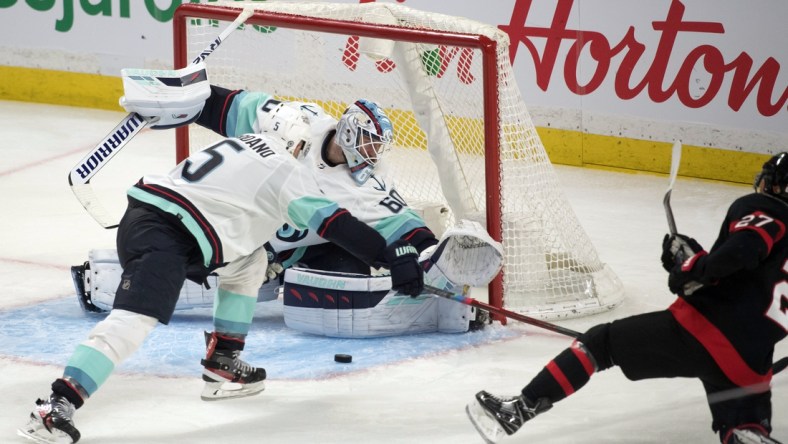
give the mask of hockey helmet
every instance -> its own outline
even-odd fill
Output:
[[[279,102],[273,108],[266,110],[262,109],[258,114],[257,124],[261,133],[275,135],[282,139],[285,143],[287,151],[294,155],[298,159],[302,159],[307,155],[311,144],[309,120],[302,112],[297,105],[283,102]],[[302,148],[296,152],[297,147],[303,142]]]
[[[762,171],[757,176],[753,185],[757,191],[762,180],[764,185],[763,192],[774,195],[788,201],[788,152],[781,152],[764,163]],[[774,187],[780,188],[776,192]]]
[[[346,109],[338,121],[335,141],[342,149],[351,171],[351,175],[359,185],[365,183],[371,175],[375,166],[385,151],[389,150],[393,139],[393,127],[391,121],[382,109],[376,103],[363,99],[359,99]]]

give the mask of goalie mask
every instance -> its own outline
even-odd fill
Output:
[[[755,178],[754,187],[757,191],[762,180],[764,185],[763,193],[770,194],[782,199],[788,201],[788,152],[783,152],[774,156],[764,163],[762,171]],[[778,187],[779,191],[775,191],[773,187]]]
[[[277,136],[282,139],[285,143],[287,151],[294,155],[299,160],[305,158],[310,148],[311,142],[310,134],[311,134],[309,122],[306,116],[304,116],[300,109],[287,103],[280,102],[271,109],[265,112],[266,105],[264,105],[258,110],[257,117],[257,124],[261,133]],[[296,150],[301,142],[303,145],[299,151]]]
[[[360,185],[364,184],[370,177],[376,164],[380,159],[383,153],[388,150],[393,138],[393,129],[391,121],[380,107],[373,102],[362,99],[359,99],[346,110],[338,122],[335,141],[342,149],[354,180]]]

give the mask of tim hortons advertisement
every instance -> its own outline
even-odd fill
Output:
[[[466,17],[497,26],[511,37],[509,52],[520,89],[528,106],[535,110],[545,109],[556,127],[577,128],[577,122],[554,110],[573,110],[589,116],[623,116],[657,122],[693,122],[717,128],[742,129],[786,141],[788,137],[786,126],[788,95],[788,77],[781,68],[788,60],[788,29],[783,22],[788,15],[788,3],[783,0],[760,0],[755,4],[733,0],[656,0],[652,1],[602,0],[587,3],[576,0],[498,0],[494,2],[429,0],[387,0],[417,9]],[[117,76],[121,67],[158,67],[171,62],[171,16],[180,1],[147,0],[138,2],[126,0],[84,2],[73,0],[28,1],[0,0],[0,33],[3,49],[0,64]],[[346,0],[341,3],[368,3],[375,0]],[[613,132],[615,124],[602,130]]]

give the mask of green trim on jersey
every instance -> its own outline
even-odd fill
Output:
[[[210,242],[201,228],[199,223],[195,220],[187,210],[173,203],[152,194],[146,192],[136,187],[132,187],[127,192],[128,195],[140,201],[154,206],[165,212],[173,215],[179,219],[186,229],[190,232],[197,242],[204,259],[204,266],[209,267],[214,253]]]
[[[105,382],[112,372],[115,366],[114,362],[103,353],[96,349],[82,344],[79,344],[76,348],[69,360],[64,371],[64,376],[71,378],[80,384],[90,396]]]
[[[246,133],[254,133],[254,124],[257,120],[257,108],[261,105],[274,97],[264,92],[245,92],[239,93],[239,97],[234,98],[230,110],[226,127],[229,138]]]
[[[304,255],[308,247],[307,245],[302,247],[297,247],[293,252],[289,258],[282,262],[282,266],[286,269],[291,267],[301,259]]]
[[[416,213],[412,209],[408,208],[405,212],[397,215],[385,218],[375,224],[374,229],[385,239],[387,245],[400,238],[407,233],[417,228],[427,226],[422,218]]]
[[[228,291],[220,287],[217,291],[216,296],[217,299],[214,305],[214,326],[217,332],[233,334],[245,335],[249,332],[254,314],[255,307],[257,300],[257,295],[251,296],[243,295]]]
[[[335,202],[323,197],[305,196],[291,201],[288,205],[287,212],[290,219],[291,219],[298,230],[311,229],[317,232],[324,220],[336,211],[339,207]]]

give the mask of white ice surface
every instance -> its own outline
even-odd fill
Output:
[[[513,394],[571,341],[566,337],[513,322],[508,327],[526,330],[526,337],[389,365],[347,376],[307,381],[270,380],[263,395],[234,401],[205,403],[198,398],[203,383],[197,378],[160,377],[138,374],[115,373],[75,416],[85,443],[221,443],[240,442],[293,443],[478,443],[482,442],[464,415],[464,406],[480,388],[501,394]],[[114,248],[114,231],[102,229],[85,213],[68,188],[66,175],[73,165],[122,118],[120,113],[14,102],[0,103],[0,310],[28,306],[41,301],[74,297],[68,267],[83,262],[91,248]],[[666,275],[659,264],[660,244],[667,227],[661,201],[669,180],[664,176],[557,167],[563,188],[603,260],[612,266],[626,286],[626,303],[609,313],[559,324],[577,330],[622,316],[665,308],[673,299],[666,287]],[[587,386],[503,442],[528,443],[715,443],[700,382],[682,379],[630,382],[615,368],[595,375]],[[23,442],[14,431],[25,422],[36,397],[48,395],[50,382],[61,375],[62,367],[37,363],[29,358],[3,354],[0,346],[0,442]],[[124,207],[124,190],[144,172],[163,170],[173,165],[173,132],[147,131],[121,152],[94,181],[109,209],[119,215]],[[690,235],[710,247],[727,206],[736,197],[750,191],[745,186],[679,178],[673,190],[673,205],[679,231]],[[788,370],[774,378],[774,436],[788,440]],[[47,329],[58,336],[58,325],[30,325],[30,329]],[[788,355],[788,342],[778,346],[776,357]]]

